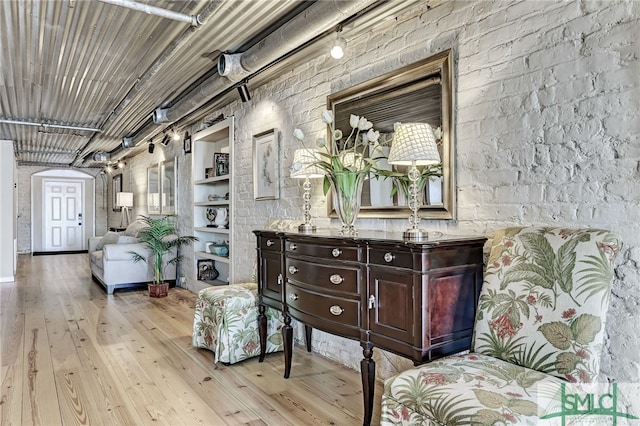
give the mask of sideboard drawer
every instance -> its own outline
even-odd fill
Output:
[[[325,295],[306,290],[287,282],[286,287],[286,302],[289,307],[308,315],[314,316],[327,321],[337,322],[351,328],[360,326],[360,301]]]
[[[413,254],[409,251],[405,250],[401,250],[397,247],[377,247],[369,249],[369,263],[375,265],[397,267],[402,268],[413,269]]]
[[[318,287],[334,291],[349,293],[355,295],[359,294],[360,273],[361,269],[357,266],[352,267],[342,266],[338,267],[326,264],[311,262],[288,257],[286,259],[286,273],[287,279],[310,286]]]
[[[260,236],[258,237],[259,243],[259,249],[267,251],[275,251],[280,252],[282,248],[281,245],[283,240],[277,237]]]
[[[350,247],[338,244],[334,245],[318,245],[320,244],[288,240],[285,244],[285,249],[287,254],[303,256],[309,256],[321,259],[330,259],[344,261],[350,261],[357,262],[361,260],[360,255],[361,248],[354,246]]]

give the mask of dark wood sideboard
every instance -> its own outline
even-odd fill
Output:
[[[482,282],[484,237],[443,237],[419,243],[403,242],[400,233],[361,232],[356,236],[344,236],[334,231],[320,231],[310,234],[264,230],[255,230],[257,240],[261,352],[260,361],[264,359],[266,340],[265,306],[282,310],[285,323],[283,330],[285,367],[284,378],[290,375],[293,342],[292,317],[304,324],[307,350],[310,351],[312,328],[359,341],[363,349],[361,369],[364,403],[364,424],[369,425],[371,420],[375,379],[375,363],[372,358],[374,346],[411,359],[417,364],[470,348],[477,302]]]

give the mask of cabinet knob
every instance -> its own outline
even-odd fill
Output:
[[[344,311],[344,309],[338,305],[332,305],[329,310],[332,315],[337,316],[341,315]]]
[[[274,243],[273,241],[269,239],[269,240],[266,241],[266,245],[267,247],[271,247]]]
[[[332,251],[332,256],[337,258],[338,257],[342,254],[342,250],[338,248],[334,248]]]
[[[298,272],[298,268],[294,266],[289,266],[288,271],[290,274],[294,274]]]
[[[344,277],[338,274],[332,274],[330,277],[331,284],[332,283],[336,285],[340,284],[344,281]]]
[[[295,243],[291,243],[290,245],[290,249],[291,251],[295,251],[297,249],[297,245]]]
[[[394,258],[394,255],[390,252],[388,252],[384,254],[384,260],[387,262],[392,262]]]
[[[292,301],[296,301],[298,299],[298,295],[294,293],[290,293],[292,294],[289,294],[289,299]]]

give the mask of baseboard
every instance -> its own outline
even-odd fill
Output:
[[[15,281],[15,277],[13,276],[9,276],[11,277],[0,277],[0,282],[13,282]]]
[[[33,256],[52,255],[74,254],[76,254],[88,253],[88,250],[79,250],[77,251],[36,251],[32,252]]]

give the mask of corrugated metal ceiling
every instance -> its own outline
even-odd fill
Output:
[[[18,164],[40,164],[60,167],[102,166],[90,159],[93,152],[110,152],[119,148],[123,137],[132,135],[151,120],[152,111],[160,107],[165,107],[190,90],[199,80],[215,71],[219,53],[243,51],[314,2],[289,0],[229,1],[192,0],[188,1],[163,0],[138,2],[189,15],[212,14],[211,19],[196,29],[188,24],[98,1],[78,0],[33,0],[5,1],[0,2],[0,139],[13,140]],[[378,17],[392,13],[415,1],[404,0],[376,5]],[[1,123],[7,120],[87,128],[99,128],[101,132],[41,126]],[[305,56],[299,55],[273,69],[272,74]],[[263,81],[270,76],[266,73],[259,78]]]

